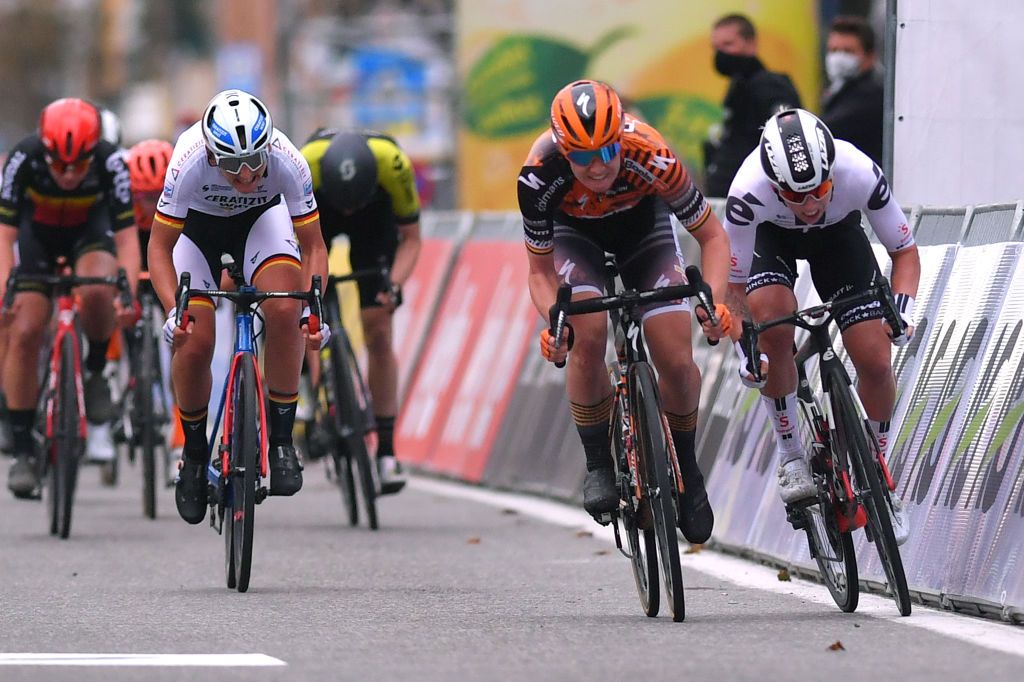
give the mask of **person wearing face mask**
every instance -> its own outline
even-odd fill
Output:
[[[768,71],[757,56],[758,45],[755,27],[745,15],[731,14],[719,18],[712,27],[711,37],[716,71],[730,79],[729,87],[723,103],[724,114],[718,141],[709,140],[705,147],[706,176],[705,185],[707,196],[726,197],[735,173],[749,152],[758,145],[762,126],[769,117],[783,109],[801,106],[800,98],[788,75]]]
[[[832,23],[828,34],[825,67],[829,83],[823,95],[822,108],[822,119],[836,137],[849,141],[864,152],[877,164],[882,164],[882,144],[884,85],[880,74],[876,68],[875,35],[871,27],[863,18],[855,16],[839,16]]]

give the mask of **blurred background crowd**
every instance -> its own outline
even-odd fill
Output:
[[[661,129],[703,184],[709,153],[729,124],[725,98],[732,81],[716,69],[711,36],[715,20],[735,12],[746,15],[757,28],[757,55],[769,71],[788,75],[806,108],[820,113],[834,86],[825,72],[829,28],[837,16],[862,17],[876,31],[878,56],[883,55],[884,0],[458,0],[0,0],[4,40],[0,41],[0,73],[7,95],[0,99],[0,150],[5,151],[35,127],[41,107],[61,96],[84,96],[120,115],[125,145],[150,137],[173,138],[196,119],[211,96],[224,87],[240,87],[261,97],[271,108],[276,124],[300,145],[317,126],[366,127],[392,134],[413,159],[425,207],[443,208],[514,209],[514,178],[532,139],[544,127],[549,99],[562,84],[579,77],[603,79],[617,87],[637,112]]]

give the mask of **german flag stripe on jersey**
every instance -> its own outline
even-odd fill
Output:
[[[319,219],[319,212],[316,208],[313,212],[298,216],[292,216],[293,227],[296,228],[302,227],[311,223]]]
[[[154,223],[158,222],[170,228],[179,230],[183,229],[185,222],[184,218],[175,218],[167,215],[157,210],[154,217]]]
[[[301,269],[300,261],[294,257],[289,255],[276,255],[262,262],[254,271],[252,277],[252,281],[255,281],[261,273],[270,267],[281,265],[286,265]]]
[[[215,305],[211,297],[196,295],[189,297],[189,307],[198,306],[207,307],[215,310]]]

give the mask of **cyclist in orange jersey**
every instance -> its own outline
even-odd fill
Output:
[[[701,246],[701,267],[716,300],[725,301],[730,246],[724,229],[678,159],[655,128],[624,112],[617,93],[605,83],[587,80],[569,83],[555,96],[551,109],[551,128],[537,138],[518,177],[518,191],[530,267],[529,288],[534,304],[545,320],[561,283],[571,284],[574,299],[594,297],[604,293],[604,253],[614,254],[625,287],[644,289],[684,283],[684,262],[670,217],[673,213]],[[659,386],[686,487],[679,511],[679,527],[690,542],[703,543],[711,534],[714,518],[696,460],[695,438],[701,377],[692,357],[690,310],[686,301],[651,304],[643,309],[644,326],[652,360],[660,375]],[[612,510],[619,504],[608,435],[613,395],[604,359],[607,342],[606,314],[577,316],[558,344],[545,329],[540,339],[542,355],[551,362],[564,361],[569,346],[567,389],[571,411],[585,451],[587,471],[584,483],[584,508],[595,517]],[[730,317],[724,305],[716,305],[720,325],[702,324],[709,340],[727,335]]]

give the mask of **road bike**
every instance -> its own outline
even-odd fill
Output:
[[[891,494],[896,486],[845,366],[834,350],[829,329],[837,310],[874,303],[880,305],[886,322],[900,334],[905,327],[894,305],[888,281],[881,277],[867,290],[802,310],[787,316],[755,324],[744,321],[742,341],[747,358],[760,358],[757,342],[758,334],[777,325],[793,325],[809,332],[808,338],[794,354],[798,372],[798,404],[810,446],[810,465],[818,496],[787,505],[787,518],[796,530],[805,530],[810,552],[836,604],[846,613],[857,609],[859,594],[858,570],[852,537],[853,531],[861,527],[876,549],[899,612],[905,617],[911,613],[911,603],[902,561],[890,519],[894,509]],[[820,394],[813,391],[804,365],[816,356],[820,373]],[[760,367],[746,367],[756,380],[761,380]]]
[[[614,259],[606,260],[609,296],[570,301],[571,287],[564,285],[559,288],[556,301],[550,312],[550,330],[553,338],[560,339],[567,317],[608,310],[615,339],[616,359],[611,370],[615,384],[613,408],[609,432],[621,502],[617,509],[598,518],[599,523],[612,523],[618,550],[630,560],[642,608],[648,617],[657,617],[660,607],[658,556],[668,605],[674,621],[681,622],[685,616],[683,582],[676,530],[680,497],[684,489],[681,471],[666,418],[663,413],[655,373],[647,358],[640,307],[645,304],[693,297],[714,326],[718,323],[710,290],[696,265],[685,268],[687,283],[649,290],[619,289],[615,286],[617,272]],[[619,527],[620,519],[626,536],[628,549],[623,548]]]
[[[375,464],[370,455],[370,445],[377,431],[371,397],[347,332],[342,322],[341,302],[337,289],[338,284],[351,281],[361,282],[376,281],[381,282],[381,292],[390,290],[390,271],[385,262],[378,267],[358,270],[342,276],[330,276],[323,297],[324,320],[332,331],[332,336],[320,355],[319,381],[315,391],[316,399],[314,420],[310,423],[309,448],[317,457],[330,452],[334,468],[331,476],[339,487],[350,526],[356,526],[359,520],[359,498],[363,503],[369,528],[375,530],[379,527],[376,499],[379,495]]]
[[[43,456],[36,459],[41,479],[46,478],[50,533],[66,540],[69,536],[79,466],[85,452],[87,425],[83,387],[82,350],[82,335],[75,289],[81,286],[104,285],[114,287],[119,291],[122,305],[129,308],[132,304],[130,289],[125,272],[122,268],[116,277],[89,277],[75,275],[66,259],[58,258],[55,274],[22,273],[15,267],[9,276],[3,305],[10,310],[17,288],[26,286],[52,290],[55,303],[55,321],[50,338],[49,359],[45,369],[39,401],[37,432],[41,435]]]
[[[322,318],[320,276],[313,276],[310,291],[260,291],[246,283],[238,267],[232,263],[228,269],[237,287],[235,291],[191,289],[190,273],[180,274],[176,298],[177,310],[175,320],[176,326],[183,327],[189,323],[188,304],[191,297],[218,298],[231,300],[235,306],[235,338],[233,355],[215,420],[220,432],[220,442],[214,455],[217,438],[211,438],[208,471],[211,527],[225,538],[225,567],[227,588],[247,592],[251,572],[255,506],[268,496],[268,431],[264,388],[257,357],[257,341],[254,326],[259,304],[270,298],[290,298],[302,300],[310,307],[309,331],[316,334]]]

